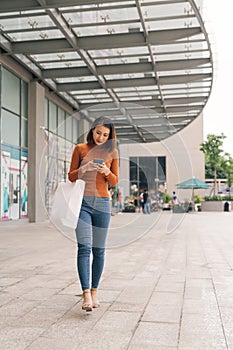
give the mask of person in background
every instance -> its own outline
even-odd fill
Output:
[[[140,208],[142,208],[142,212],[144,212],[144,205],[143,192],[140,194]]]
[[[94,121],[87,135],[87,142],[82,144],[77,144],[74,149],[72,156],[68,177],[71,182],[81,179],[85,181],[85,189],[79,217],[77,222],[76,233],[78,249],[77,258],[77,269],[83,293],[83,300],[82,309],[88,311],[92,311],[92,308],[96,308],[100,306],[97,296],[97,291],[104,266],[105,248],[106,239],[110,221],[111,211],[108,186],[115,186],[118,182],[118,153],[116,149],[116,134],[114,125],[110,119],[105,117],[100,117]],[[92,255],[92,264],[91,261],[91,253]]]
[[[123,204],[122,202],[123,200],[121,191],[118,189],[117,192],[117,212],[118,214],[122,213],[123,208]]]
[[[136,212],[140,212],[140,205],[139,198],[136,196],[134,199],[135,210]]]
[[[112,216],[114,216],[115,215],[113,205],[113,200],[112,199],[114,191],[110,188],[108,191],[110,200],[111,215]]]
[[[173,205],[178,205],[179,203],[178,197],[177,196],[175,192],[176,191],[173,191],[172,198],[171,197]]]
[[[150,204],[149,195],[147,189],[145,189],[143,193],[144,210],[144,212],[143,210],[144,214],[150,214]]]

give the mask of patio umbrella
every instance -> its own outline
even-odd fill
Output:
[[[178,189],[192,189],[192,201],[194,197],[194,189],[205,189],[209,188],[209,184],[206,183],[194,177],[193,177],[176,185]]]

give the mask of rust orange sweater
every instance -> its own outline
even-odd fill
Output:
[[[72,156],[70,168],[68,175],[69,180],[74,183],[78,178],[83,180],[86,182],[84,196],[88,196],[109,197],[108,184],[111,186],[115,186],[118,182],[118,154],[117,150],[112,151],[114,152],[109,153],[100,146],[86,144],[79,144],[75,146]],[[105,176],[96,171],[89,171],[82,174],[81,170],[79,173],[79,168],[95,158],[103,158],[106,165],[110,170],[110,174],[107,176]]]

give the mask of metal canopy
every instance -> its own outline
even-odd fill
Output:
[[[66,0],[0,0],[0,46],[2,55],[10,55],[26,67],[33,75],[70,104],[75,111],[80,110],[83,117],[91,121],[101,115],[109,116],[115,121],[118,136],[122,142],[150,142],[163,140],[188,125],[201,113],[210,95],[213,77],[213,66],[209,40],[199,10],[203,1],[185,0]]]

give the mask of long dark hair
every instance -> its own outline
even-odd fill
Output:
[[[86,138],[88,144],[95,144],[93,136],[93,131],[97,126],[101,125],[109,129],[110,131],[108,139],[103,145],[99,146],[105,148],[108,152],[112,152],[116,147],[116,134],[115,127],[113,123],[110,118],[104,117],[98,117],[93,123],[90,130],[89,131]]]

